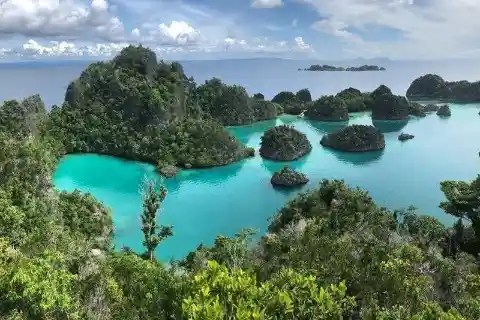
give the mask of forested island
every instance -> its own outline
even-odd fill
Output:
[[[366,71],[383,71],[387,70],[383,67],[381,67],[374,65],[364,65],[356,67],[337,67],[329,65],[321,65],[315,64],[317,65],[312,65],[309,67],[302,70],[305,71],[345,71],[354,72],[359,71],[357,72]],[[300,71],[303,69],[297,69]]]
[[[438,75],[434,74],[426,74],[415,79],[411,84],[407,90],[406,95],[410,100],[436,100],[452,102],[461,102],[465,103],[470,102],[480,102],[480,81],[470,82],[465,80],[457,81],[446,81]]]
[[[258,240],[248,228],[233,237],[218,236],[211,247],[201,246],[182,260],[165,264],[155,259],[159,244],[175,233],[175,227],[160,224],[162,203],[169,196],[166,189],[150,180],[142,185],[143,208],[139,208],[144,251],[137,254],[128,248],[114,248],[112,242],[114,231],[111,212],[90,194],[60,192],[52,186],[51,175],[60,158],[69,153],[92,152],[151,162],[185,167],[221,165],[251,155],[251,151],[243,146],[225,130],[223,124],[257,120],[253,98],[247,98],[248,111],[237,108],[245,103],[244,89],[212,80],[200,86],[186,77],[179,63],[158,63],[153,52],[145,48],[130,46],[111,61],[91,64],[67,89],[65,103],[47,112],[40,96],[30,96],[21,101],[5,101],[0,107],[0,297],[0,318],[5,320],[126,319],[164,320],[291,319],[346,319],[475,320],[480,318],[480,276],[478,256],[480,252],[480,175],[472,181],[443,181],[439,187],[446,197],[440,208],[459,219],[452,228],[446,227],[433,217],[417,214],[413,208],[393,212],[376,203],[366,191],[350,187],[340,180],[323,180],[316,189],[300,194],[278,211],[270,223],[267,233]],[[310,101],[304,91],[300,94],[285,94],[259,118],[305,106]],[[356,101],[352,106],[369,108],[375,97],[350,90],[343,95]],[[302,138],[285,127],[278,136]],[[390,97],[388,90],[382,90],[384,97]],[[233,108],[230,115],[221,108]],[[227,97],[238,99],[233,104]]]

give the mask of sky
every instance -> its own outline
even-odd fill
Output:
[[[261,57],[274,57],[296,59],[316,59],[335,60],[357,58],[387,57],[391,59],[425,59],[430,60],[445,59],[480,58],[480,0],[0,0],[0,61],[39,59],[94,59],[111,57],[130,44],[141,44],[154,50],[160,58],[181,60]]]

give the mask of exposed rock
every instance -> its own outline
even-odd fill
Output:
[[[315,101],[309,105],[305,114],[307,118],[312,120],[327,121],[345,121],[349,119],[348,111],[345,102],[341,99],[334,96],[323,96]]]
[[[264,100],[264,95],[261,93],[257,93],[253,95],[254,100],[255,99]]]
[[[301,133],[291,126],[286,125],[282,125],[271,128],[265,132],[261,139],[261,146],[259,151],[261,156],[268,159],[278,161],[289,161],[297,159],[305,155],[311,151],[312,147],[305,134]]]
[[[308,183],[309,179],[305,174],[298,172],[286,166],[277,172],[275,172],[271,179],[271,184],[277,186],[286,186],[290,187],[302,185]]]
[[[381,85],[371,94],[373,100],[372,105],[372,119],[377,120],[403,120],[408,119],[409,113],[409,104],[405,97],[402,97],[397,95],[393,95],[391,91],[387,86]]]
[[[437,111],[437,115],[443,117],[450,117],[451,115],[451,111],[449,106],[445,104],[445,105],[440,106],[439,110]]]
[[[183,166],[187,169],[193,168],[191,167],[193,166],[189,163],[187,163]]]
[[[375,127],[367,125],[352,125],[324,136],[320,142],[322,146],[328,147],[348,152],[362,152],[380,150],[385,148],[385,142],[384,135]]]
[[[158,167],[158,172],[163,176],[167,178],[170,178],[175,177],[179,170],[176,166],[170,165],[166,165],[159,168]]]
[[[401,133],[398,137],[398,140],[403,141],[411,139],[415,138],[414,137],[414,135],[409,134],[405,133]]]
[[[476,102],[480,101],[480,82],[456,81],[450,82],[446,81],[438,75],[434,74],[426,74],[426,75],[419,77],[413,81],[407,90],[406,95],[412,99],[428,99],[453,101],[470,102]]]

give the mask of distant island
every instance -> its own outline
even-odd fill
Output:
[[[337,67],[329,65],[320,65],[316,64],[318,65],[311,65],[310,67],[303,69],[299,68],[298,71],[351,71],[383,71],[387,70],[383,67],[381,67],[374,65],[364,65],[357,67],[346,67],[348,68],[341,67]]]

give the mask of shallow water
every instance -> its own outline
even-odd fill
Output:
[[[321,136],[347,124],[308,121],[292,116],[283,116],[276,120],[262,122],[249,126],[228,128],[244,143],[258,149],[261,136],[266,129],[284,123],[292,124],[307,135],[313,146],[312,153],[299,160],[288,164],[307,174],[311,180],[305,187],[291,191],[273,189],[270,183],[270,176],[285,164],[264,160],[258,156],[231,165],[210,169],[182,171],[176,178],[164,181],[169,193],[161,210],[160,223],[173,225],[175,235],[161,244],[156,254],[163,261],[181,258],[197,247],[200,243],[211,244],[217,234],[232,235],[246,227],[253,227],[264,233],[270,217],[290,199],[300,191],[316,187],[321,179],[345,179],[348,184],[367,189],[378,203],[393,209],[414,205],[423,213],[433,215],[446,224],[452,224],[453,218],[443,213],[438,207],[443,198],[438,184],[443,180],[472,180],[480,171],[480,126],[479,105],[452,105],[452,117],[443,120],[433,113],[422,119],[413,118],[406,122],[374,122],[385,133],[386,147],[385,151],[356,154],[337,152],[322,147],[319,143]],[[141,199],[138,188],[144,176],[157,177],[152,166],[99,155],[70,155],[63,158],[54,174],[54,183],[59,189],[71,191],[77,188],[84,192],[89,192],[112,209],[115,229],[115,243],[118,249],[124,246],[141,251],[142,236],[140,226]],[[349,124],[373,124],[369,113],[358,113],[351,117]],[[415,135],[413,140],[401,142],[396,139],[401,131]]]

